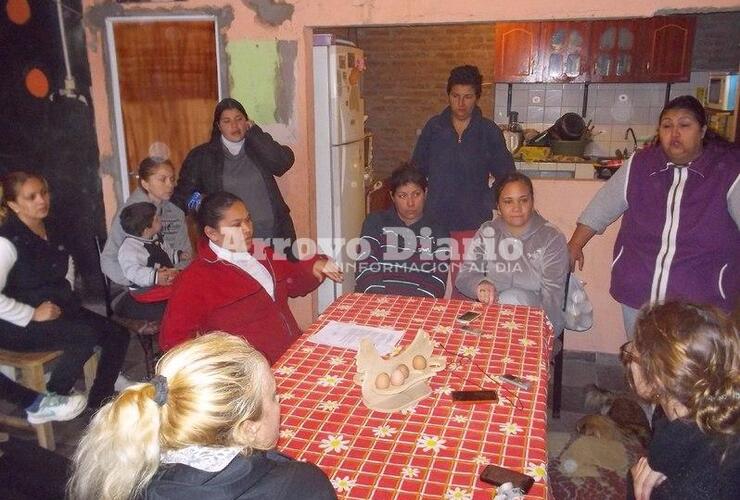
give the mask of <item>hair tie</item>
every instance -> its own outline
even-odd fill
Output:
[[[167,378],[162,375],[155,375],[149,382],[155,387],[155,392],[153,398],[154,402],[161,406],[162,406],[166,403],[168,395],[168,389]]]

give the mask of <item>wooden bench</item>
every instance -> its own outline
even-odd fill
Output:
[[[46,392],[46,387],[44,372],[44,365],[56,359],[61,355],[63,351],[39,352],[22,352],[8,351],[0,349],[0,365],[6,365],[20,370],[21,376],[18,382],[38,392]],[[28,423],[26,419],[0,414],[0,423],[23,429],[35,429],[40,447],[54,451],[55,443],[51,422],[35,425]],[[96,374],[99,354],[95,353],[88,360],[84,366],[84,374],[86,389],[90,390]]]

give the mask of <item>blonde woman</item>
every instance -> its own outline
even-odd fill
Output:
[[[200,499],[336,499],[332,484],[314,464],[295,461],[274,451],[279,435],[280,406],[277,399],[275,382],[265,358],[242,338],[220,332],[213,332],[182,344],[168,352],[159,362],[152,383],[139,384],[125,390],[95,416],[82,439],[75,455],[73,475],[68,488],[70,497],[78,500],[169,499],[193,498]]]
[[[740,341],[737,324],[715,308],[678,302],[671,302],[643,309],[637,320],[634,340],[623,348],[623,360],[628,366],[631,383],[639,396],[660,405],[667,417],[656,424],[647,457],[642,458],[632,467],[629,498],[646,499],[735,499],[740,487],[740,451],[738,447],[738,433],[740,425]]]

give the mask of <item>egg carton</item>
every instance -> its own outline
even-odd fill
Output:
[[[381,357],[370,340],[362,339],[356,358],[357,372],[353,380],[362,387],[363,402],[369,408],[384,412],[393,412],[408,408],[432,392],[427,382],[432,376],[446,367],[446,357],[432,355],[434,345],[426,333],[419,329],[414,340],[398,354],[388,359]]]

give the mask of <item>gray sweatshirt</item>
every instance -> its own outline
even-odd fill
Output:
[[[110,232],[101,256],[101,266],[104,273],[111,280],[121,285],[128,286],[132,284],[124,275],[118,260],[119,248],[127,236],[120,224],[120,213],[125,207],[137,202],[150,202],[148,194],[139,188],[133,192],[124,205],[120,207],[113,219]],[[193,252],[187,229],[184,213],[179,208],[169,201],[163,201],[158,210],[162,225],[162,234],[165,242],[176,251],[185,252],[192,256]],[[190,260],[183,260],[176,267],[185,267]]]
[[[569,260],[565,237],[562,232],[535,212],[524,232],[518,237],[514,236],[508,231],[502,218],[498,217],[483,224],[476,233],[472,243],[465,252],[464,261],[456,280],[455,285],[463,294],[471,298],[476,298],[476,289],[481,282],[485,281],[493,284],[498,294],[511,289],[523,290],[535,298],[533,305],[542,307],[557,333],[564,325],[563,312],[565,283],[569,270]]]

